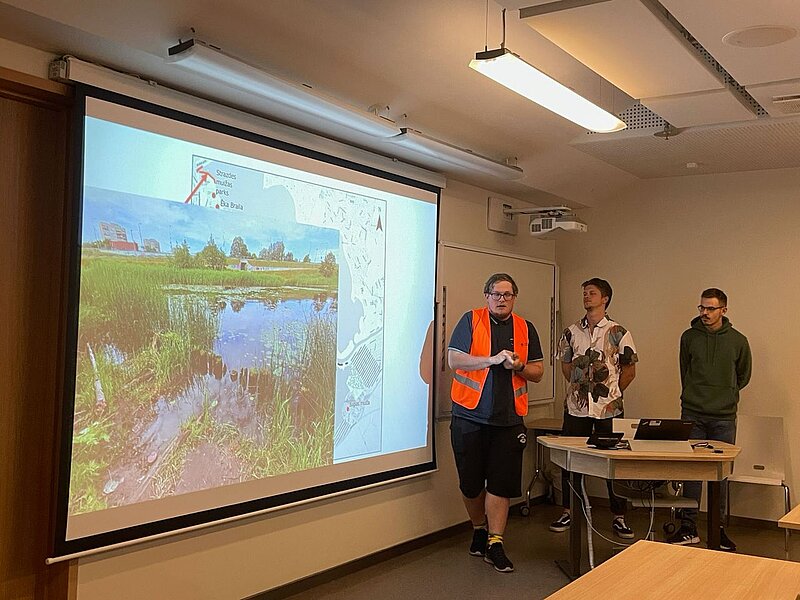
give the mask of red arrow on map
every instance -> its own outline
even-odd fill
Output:
[[[191,191],[187,197],[184,202],[186,204],[190,203],[191,199],[198,190],[209,178],[216,184],[216,181],[212,174],[202,169],[203,165],[199,165],[196,169],[196,172],[200,173],[200,178],[198,182]]]

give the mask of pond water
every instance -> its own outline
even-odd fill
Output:
[[[333,298],[318,297],[313,299],[261,300],[240,300],[218,301],[220,322],[218,335],[214,343],[213,352],[221,357],[224,365],[231,371],[245,368],[262,367],[268,365],[272,356],[276,353],[278,358],[282,358],[288,354],[294,355],[304,341],[303,337],[308,323],[313,319],[314,315],[333,312]]]
[[[135,498],[149,495],[145,490],[163,458],[180,444],[182,427],[191,419],[200,416],[207,407],[215,423],[232,425],[241,437],[265,444],[267,423],[257,405],[259,379],[255,371],[266,369],[276,357],[281,362],[301,351],[308,325],[313,319],[321,317],[335,320],[337,311],[336,299],[324,294],[313,298],[277,300],[249,299],[230,297],[208,300],[210,308],[217,311],[219,328],[209,352],[203,352],[192,358],[192,372],[186,386],[176,392],[155,398],[151,419],[136,426],[135,455],[124,458],[110,469],[110,478],[104,490],[111,505],[127,504]],[[122,354],[110,345],[106,350],[109,357],[119,361]],[[209,464],[205,467],[210,473],[225,467]],[[220,474],[236,480],[238,474]]]

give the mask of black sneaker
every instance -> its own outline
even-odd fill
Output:
[[[631,539],[635,537],[633,531],[626,523],[623,517],[615,517],[612,523],[612,529],[615,535],[621,538],[626,539]]]
[[[724,528],[720,527],[720,550],[731,552],[736,552],[737,547],[735,543],[726,535]]]
[[[496,571],[501,572],[512,572],[514,569],[513,563],[508,559],[504,551],[503,544],[497,542],[488,546],[484,557],[484,561],[493,565]]]
[[[468,553],[473,556],[484,556],[486,553],[486,549],[488,537],[488,531],[484,528],[477,529],[474,529],[473,534],[472,542]]]
[[[667,543],[679,545],[687,545],[696,544],[700,542],[696,527],[684,524],[682,524],[678,530],[666,539]]]
[[[551,531],[560,533],[565,531],[569,529],[571,525],[571,517],[570,513],[564,512],[558,519],[550,524],[549,529]]]

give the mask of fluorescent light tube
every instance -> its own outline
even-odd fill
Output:
[[[468,65],[473,69],[551,111],[591,131],[602,133],[614,132],[625,128],[626,124],[614,115],[606,111],[540,71],[507,49],[503,48],[479,53]]]
[[[390,141],[421,154],[469,171],[508,180],[520,179],[524,174],[521,168],[505,164],[429,136],[409,128],[401,128],[401,134],[388,139]]]
[[[343,103],[334,98],[306,87],[288,82],[238,60],[198,40],[192,39],[170,48],[168,61],[205,80],[211,80],[222,86],[253,94],[274,102],[341,125],[375,137],[388,137],[398,135],[401,130],[392,122]]]

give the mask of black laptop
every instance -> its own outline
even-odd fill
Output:
[[[685,441],[689,440],[693,425],[693,421],[684,419],[641,419],[634,435],[634,440],[658,440]]]

